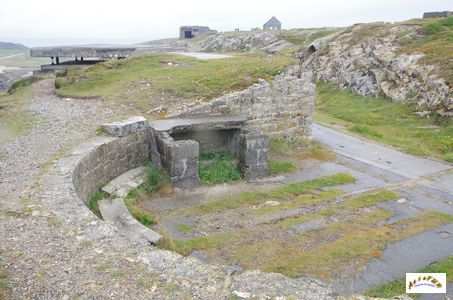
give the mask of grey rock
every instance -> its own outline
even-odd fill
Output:
[[[102,200],[99,203],[99,209],[104,220],[111,223],[118,228],[119,231],[124,233],[127,236],[132,236],[139,239],[144,239],[150,243],[155,244],[161,240],[161,235],[152,230],[138,222],[130,213],[127,208],[122,198],[117,198],[112,200],[108,199]]]
[[[126,120],[108,123],[102,125],[103,128],[111,135],[120,137],[132,134],[149,128],[148,121],[144,118],[140,116],[135,116]]]
[[[102,191],[112,196],[122,197],[126,197],[130,191],[136,188],[146,181],[147,173],[147,169],[142,166],[137,168],[129,170],[129,171],[119,176],[110,182],[102,188]]]

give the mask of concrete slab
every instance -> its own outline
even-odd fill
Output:
[[[447,170],[453,168],[449,164],[405,154],[399,151],[388,148],[380,145],[365,141],[360,139],[318,124],[313,124],[313,137],[322,143],[332,148],[333,151],[341,155],[376,167],[408,178],[415,179],[424,176]]]
[[[145,130],[149,128],[148,121],[144,117],[138,116],[134,116],[125,120],[108,123],[102,125],[103,128],[111,135],[120,137],[135,133],[139,131]]]
[[[453,254],[453,223],[451,223],[426,232],[421,233],[390,245],[386,249],[382,258],[373,260],[369,262],[364,273],[356,278],[335,282],[336,288],[341,294],[348,295],[362,292],[371,286],[375,286],[390,281],[405,277],[405,273],[416,272],[424,267]]]
[[[129,194],[130,191],[136,188],[146,181],[147,173],[147,169],[144,167],[137,167],[139,168],[132,169],[109,182],[107,185],[102,188],[102,191],[110,195],[110,196],[125,197]]]
[[[191,118],[169,119],[151,121],[150,124],[153,129],[160,132],[166,132],[173,133],[186,131],[191,130],[193,131],[198,130],[214,130],[235,129],[239,129],[243,127],[247,121],[246,117],[239,115],[231,116],[227,116],[217,115],[215,116],[195,117]]]
[[[161,235],[147,227],[138,222],[129,212],[122,198],[112,199],[106,199],[99,201],[99,209],[104,220],[111,223],[118,228],[120,232],[124,233],[125,236],[129,236],[138,239],[144,239],[151,244],[155,244],[160,241]]]
[[[94,44],[92,45],[70,45],[62,46],[40,47],[34,47],[30,49],[30,55],[33,57],[82,57],[86,58],[90,57],[99,58],[114,58],[127,57],[131,55],[140,46],[136,45],[124,45],[102,44]]]

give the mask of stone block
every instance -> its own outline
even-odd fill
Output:
[[[126,120],[109,123],[103,124],[102,127],[111,135],[120,137],[128,135],[142,131],[148,129],[149,127],[148,121],[144,118],[140,116],[135,116]]]

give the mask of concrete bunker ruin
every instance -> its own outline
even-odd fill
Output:
[[[198,176],[198,159],[200,152],[219,151],[226,150],[238,158],[239,162],[239,167],[245,179],[249,180],[268,176],[268,136],[246,125],[246,118],[241,116],[209,116],[205,117],[161,120],[150,122],[150,126],[155,133],[157,146],[162,165],[167,171],[174,186],[184,188],[196,186],[201,182]]]

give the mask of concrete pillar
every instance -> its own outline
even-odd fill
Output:
[[[239,140],[239,144],[240,148],[239,153],[239,166],[246,180],[265,177],[269,175],[268,164],[269,140],[268,136],[264,134],[259,134],[249,133],[247,134],[241,134]]]
[[[56,64],[59,65],[60,64],[58,55],[56,58]]]
[[[49,58],[51,58],[51,65],[54,65],[54,57],[53,56]]]

